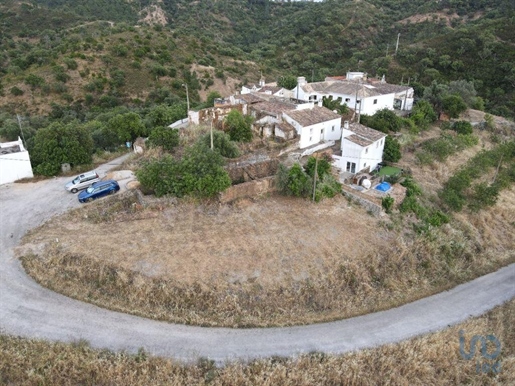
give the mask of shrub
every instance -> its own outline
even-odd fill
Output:
[[[220,153],[223,157],[230,158],[236,158],[241,154],[235,142],[230,140],[230,136],[221,131],[215,130],[213,132],[213,143],[214,149]],[[210,148],[211,140],[211,134],[208,133],[199,138],[199,140],[204,146]]]
[[[456,95],[448,95],[442,98],[442,110],[452,118],[457,118],[460,113],[464,112],[467,108],[466,104],[460,96]]]
[[[232,110],[225,119],[225,125],[228,129],[231,140],[235,141],[246,142],[250,142],[252,139],[252,132],[251,127],[252,121],[252,117],[248,116],[244,116],[240,111],[236,110]]]
[[[312,178],[314,178],[315,172],[315,166],[317,170],[317,178],[322,180],[324,176],[330,173],[331,165],[327,157],[321,158],[317,161],[315,157],[311,156],[306,164],[304,168],[307,174]]]
[[[10,93],[15,96],[20,96],[24,94],[23,90],[22,90],[16,86],[14,86],[10,89]]]
[[[198,143],[193,146],[185,150],[185,153],[181,160],[177,161],[170,157],[164,157],[157,161],[153,161],[149,162],[136,172],[139,181],[145,188],[154,191],[157,196],[169,194],[179,197],[187,195],[198,197],[210,197],[225,189],[231,185],[230,177],[223,167],[224,163],[223,157],[219,153],[208,148],[200,143]]]
[[[383,153],[383,157],[384,161],[389,162],[397,162],[401,159],[402,155],[401,150],[401,146],[397,139],[394,138],[390,136],[386,136],[384,148]]]
[[[452,124],[452,130],[453,130],[460,134],[472,134],[473,130],[471,123],[470,123],[466,121],[457,121]]]
[[[179,133],[177,129],[173,129],[165,127],[159,127],[152,130],[148,138],[149,146],[158,146],[162,147],[165,151],[172,151],[179,143]]]
[[[389,195],[387,196],[382,198],[382,206],[384,209],[386,213],[391,213],[394,203],[394,198]]]
[[[289,171],[288,176],[287,193],[294,196],[301,197],[305,197],[310,194],[311,186],[311,182],[309,177],[303,170],[299,163],[295,163]]]

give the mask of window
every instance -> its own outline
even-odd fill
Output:
[[[376,148],[380,147],[379,146],[379,142],[376,143]]]
[[[348,172],[355,173],[356,168],[356,164],[351,162],[347,162],[346,167],[346,171]]]
[[[357,100],[356,103],[358,104],[362,101],[359,100]]]
[[[368,154],[368,148],[365,148],[365,154]]]
[[[325,134],[324,133],[324,129],[322,127],[321,131],[321,135]]]
[[[336,131],[335,130],[335,126],[332,126],[332,132]]]
[[[367,163],[364,163],[364,167],[368,166],[367,165]]]
[[[313,128],[310,128],[310,134],[313,134]]]
[[[350,98],[345,98],[345,102],[350,102]]]
[[[312,137],[310,137],[309,140],[309,142],[312,142]]]
[[[377,99],[374,99],[373,102],[373,104],[377,104]]]

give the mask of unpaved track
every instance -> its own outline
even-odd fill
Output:
[[[23,336],[70,342],[85,339],[94,347],[121,350],[135,351],[142,347],[150,353],[190,361],[202,356],[215,360],[220,364],[229,359],[247,359],[275,355],[289,356],[316,350],[331,353],[341,353],[398,341],[443,328],[480,314],[510,299],[515,296],[515,264],[440,294],[390,310],[336,322],[297,327],[258,329],[203,328],[170,324],[110,311],[65,297],[41,287],[26,275],[18,260],[13,258],[12,249],[26,231],[40,224],[54,215],[79,205],[76,196],[65,192],[63,186],[69,178],[59,178],[30,184],[9,184],[0,187],[0,332]],[[112,163],[97,169],[104,172],[117,163]]]

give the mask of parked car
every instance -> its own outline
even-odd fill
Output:
[[[92,201],[95,199],[108,195],[113,194],[120,190],[119,184],[113,180],[108,180],[104,181],[96,182],[85,190],[79,193],[78,198],[79,202],[83,203]]]
[[[80,175],[75,178],[71,181],[65,185],[65,189],[73,193],[77,193],[78,191],[86,188],[90,186],[94,183],[100,181],[98,174],[94,171],[90,171]]]

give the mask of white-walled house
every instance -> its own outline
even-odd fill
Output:
[[[0,185],[3,184],[13,182],[20,179],[33,177],[33,172],[28,151],[24,147],[22,141],[19,136],[17,141],[8,142],[4,143],[0,143]]]
[[[372,115],[376,112],[384,108],[410,111],[413,107],[414,89],[409,86],[387,84],[384,78],[380,80],[368,79],[365,73],[357,72],[349,72],[346,77],[329,77],[323,82],[318,82],[310,83],[306,82],[305,77],[299,77],[297,86],[292,91],[292,98],[303,101],[307,101],[317,103],[321,103],[324,97],[340,101],[340,104],[345,104],[360,114]]]
[[[357,173],[367,169],[373,171],[382,160],[386,134],[357,123],[348,124],[346,121],[342,130],[341,153],[333,155],[334,162],[333,165],[343,171],[351,173]]]
[[[297,109],[289,111],[283,113],[283,120],[295,128],[297,134],[300,138],[299,147],[301,149],[326,141],[339,140],[342,134],[341,127],[341,116],[338,114],[324,107],[316,106],[306,104],[304,105],[299,105]]]

